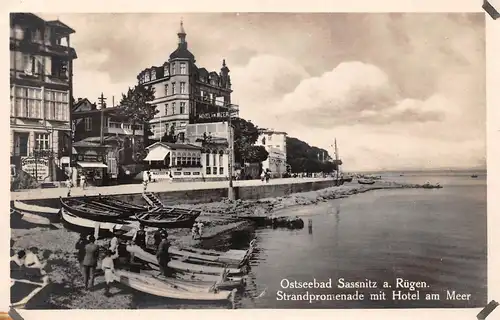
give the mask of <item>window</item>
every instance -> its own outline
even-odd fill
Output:
[[[47,133],[40,133],[42,134],[37,133],[36,135],[35,133],[35,149],[38,150],[48,150],[49,148],[49,134]]]
[[[155,80],[156,78],[156,71],[154,68],[151,72],[151,80]]]
[[[217,162],[217,154],[215,153],[213,153],[212,157],[213,155],[213,165],[215,166]]]
[[[183,175],[191,175],[191,172],[184,172]]]
[[[169,66],[167,63],[164,67],[164,75],[165,77],[169,76],[170,72],[169,74]]]
[[[188,164],[187,159],[188,159],[186,153],[182,153],[182,158],[181,162],[183,165],[187,165]]]
[[[45,106],[46,110],[45,114],[46,118],[53,120],[64,121],[69,121],[69,103],[68,98],[69,96],[67,92],[51,90],[45,89],[45,96],[46,102]]]
[[[172,102],[172,115],[175,115],[176,113],[176,102]]]
[[[22,64],[23,70],[26,75],[34,75],[41,74],[42,68],[42,64],[40,61],[41,59],[35,56],[27,54],[22,54],[23,60]]]
[[[211,174],[211,167],[208,167],[207,165],[206,170],[206,174],[209,175]]]
[[[18,25],[15,25],[13,31],[13,37],[18,40],[22,40],[24,37],[24,31],[22,27]]]
[[[85,131],[92,131],[92,119],[90,118],[86,118],[84,119],[85,125]]]
[[[20,117],[41,119],[41,89],[37,88],[23,87],[16,87],[16,103],[15,101],[16,114]]]
[[[224,174],[224,168],[223,167],[219,167],[219,174],[222,175]]]
[[[221,153],[219,153],[219,166],[222,166],[223,164],[223,154]]]
[[[196,157],[196,164],[197,166],[201,166],[201,154],[197,154]]]
[[[168,115],[168,103],[165,104],[165,110],[164,108],[165,115]]]
[[[179,113],[182,114],[186,113],[185,112],[185,102],[180,102],[180,109]]]
[[[177,162],[176,153],[174,152],[172,152],[172,158],[171,162],[172,160],[171,165],[172,167],[177,165],[177,164],[176,160]]]
[[[171,74],[173,75],[177,74],[176,73],[175,67],[176,67],[174,62],[172,63],[171,64]]]
[[[172,82],[172,95],[176,94],[176,83],[174,82]]]
[[[145,82],[149,82],[150,80],[150,73],[148,72],[146,72],[145,77]]]
[[[165,89],[165,96],[168,96],[169,95],[168,88],[169,90],[169,85],[167,82],[164,87]]]
[[[200,175],[200,172],[194,172],[191,174],[196,175]]]
[[[186,83],[184,82],[180,82],[180,93],[182,94],[186,94]]]
[[[180,63],[180,73],[184,75],[187,74],[186,69],[186,63]]]
[[[41,30],[37,29],[31,32],[31,40],[34,42],[38,43],[42,43],[42,34]]]
[[[213,174],[216,175],[217,175],[217,167],[213,167]]]
[[[209,169],[208,167],[210,166],[210,153],[207,153],[206,156],[206,161],[205,165],[207,168],[208,169]]]

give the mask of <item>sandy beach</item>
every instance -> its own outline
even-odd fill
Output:
[[[51,280],[50,288],[45,289],[44,298],[43,305],[34,304],[33,308],[110,309],[135,308],[131,290],[115,283],[111,291],[112,297],[104,297],[104,278],[100,272],[95,280],[95,288],[86,292],[83,287],[83,279],[76,258],[75,244],[79,237],[77,233],[67,230],[61,224],[56,224],[50,227],[34,227],[27,229],[11,229],[11,248],[16,251],[34,246],[39,248],[39,256],[41,260],[47,262],[46,270]],[[339,187],[333,187],[316,191],[293,194],[283,197],[270,198],[253,201],[223,201],[189,206],[204,210],[199,218],[205,225],[203,236],[210,238],[240,228],[252,226],[247,220],[240,220],[233,218],[227,218],[232,214],[267,215],[274,214],[279,216],[281,210],[295,205],[313,205],[319,202],[342,198],[372,190],[402,188],[420,188],[422,185],[405,184],[383,181],[378,181],[372,185],[347,184]],[[192,240],[189,229],[172,229],[169,233],[169,238],[173,245],[188,246],[198,246],[201,240]],[[98,240],[96,244],[105,246],[110,240]]]

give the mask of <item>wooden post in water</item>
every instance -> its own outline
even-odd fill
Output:
[[[312,223],[312,219],[308,219],[308,226],[309,234],[312,234],[312,228],[313,224]]]

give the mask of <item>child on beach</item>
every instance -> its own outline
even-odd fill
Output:
[[[110,293],[109,291],[110,289],[111,283],[114,282],[114,270],[115,272],[114,263],[114,259],[118,257],[118,252],[114,253],[111,250],[107,250],[106,255],[106,257],[102,260],[101,267],[104,272],[105,281],[106,285],[105,290],[105,296],[109,297]]]

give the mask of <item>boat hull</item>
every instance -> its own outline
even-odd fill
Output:
[[[136,219],[142,224],[146,226],[158,228],[164,228],[168,229],[179,228],[191,228],[200,214],[202,212],[197,212],[191,215],[185,214],[185,218],[179,219],[173,219],[173,218],[162,220],[152,220],[146,219],[142,216],[138,214],[135,215]]]
[[[245,273],[245,267],[241,268],[227,268],[216,266],[201,265],[197,264],[183,262],[178,260],[173,259],[168,263],[168,267],[176,271],[187,273],[207,274],[216,275],[220,275],[224,272],[228,272],[229,275],[239,275]],[[143,250],[139,247],[134,245],[128,245],[126,250],[132,253],[137,258],[154,265],[158,265],[158,262],[155,256]]]
[[[63,224],[67,229],[80,233],[93,233],[99,224],[99,233],[100,237],[106,237],[111,236],[113,230],[122,232],[126,234],[133,230],[133,226],[129,225],[119,224],[115,223],[94,221],[87,219],[82,218],[75,215],[69,212],[62,208],[61,211],[61,220]]]
[[[40,281],[32,281],[25,279],[15,279],[11,278],[11,306],[18,309],[24,309],[34,297],[38,295],[49,285],[49,278],[46,274]]]
[[[173,299],[199,301],[230,301],[232,297],[233,293],[230,291],[209,292],[207,288],[200,289],[193,287],[189,289],[185,286],[181,286],[172,282],[160,280],[151,276],[134,273],[122,270],[116,270],[115,273],[117,281],[137,290],[154,295]]]
[[[86,219],[103,222],[113,222],[118,223],[125,218],[129,217],[134,214],[129,212],[121,214],[116,214],[112,215],[104,213],[100,213],[94,209],[92,212],[83,208],[77,207],[72,206],[61,198],[60,201],[62,209],[63,208],[68,212],[72,213],[74,215]]]

